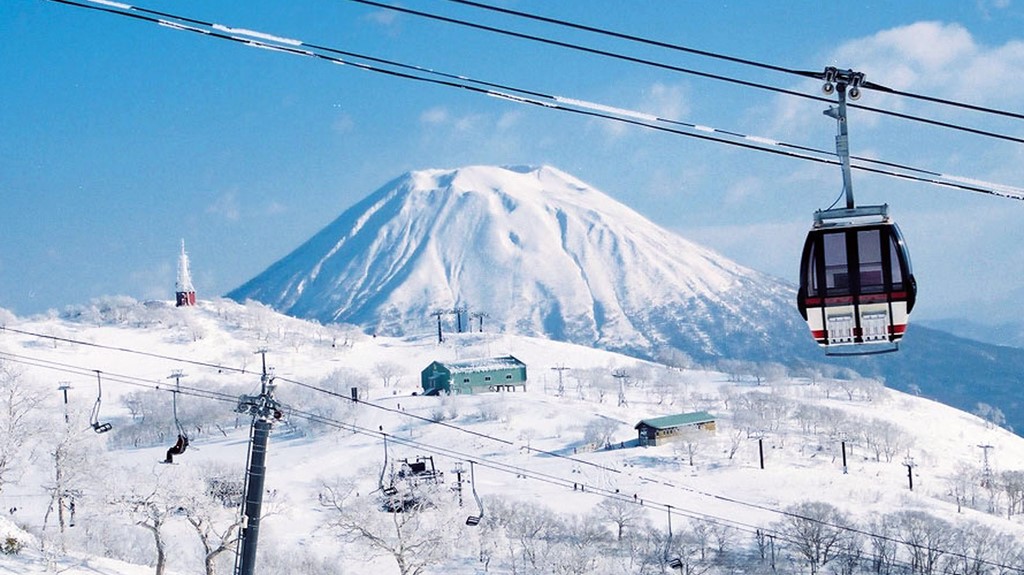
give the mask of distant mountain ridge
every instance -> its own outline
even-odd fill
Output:
[[[426,170],[408,173],[390,182],[347,211],[302,246],[227,296],[237,300],[255,299],[291,315],[326,322],[351,322],[390,336],[430,329],[432,312],[463,306],[486,314],[489,328],[583,344],[650,358],[664,348],[680,348],[700,360],[745,353],[760,345],[765,358],[777,357],[799,345],[795,336],[780,338],[778,334],[802,334],[798,316],[781,312],[792,305],[793,289],[781,281],[745,267],[663,229],[598,190],[553,167],[470,167],[451,170]]]

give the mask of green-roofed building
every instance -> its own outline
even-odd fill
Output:
[[[442,362],[434,361],[421,372],[421,384],[425,395],[452,394],[470,394],[491,391],[514,391],[520,387],[525,391],[527,378],[526,365],[512,355],[501,357],[487,358],[454,362]]]
[[[699,412],[685,413],[642,420],[634,427],[638,432],[639,445],[644,446],[650,445],[654,446],[663,444],[677,439],[685,430],[694,429],[711,432],[715,431],[716,427],[715,418],[706,412]]]

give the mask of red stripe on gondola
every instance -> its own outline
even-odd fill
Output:
[[[836,296],[838,297],[820,298],[804,298],[804,305],[807,307],[819,307],[823,305],[827,306],[848,305],[854,304],[854,296]],[[868,294],[862,295],[857,298],[857,303],[883,303],[889,301],[906,301],[908,293],[903,291],[886,294]]]
[[[844,296],[842,297],[837,297],[825,298],[825,306],[836,305],[849,305],[853,304],[853,296]]]

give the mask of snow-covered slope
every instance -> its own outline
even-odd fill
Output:
[[[907,510],[974,533],[1004,533],[1016,543],[1024,539],[1020,508],[1006,519],[1009,503],[1001,482],[1024,467],[1024,440],[966,413],[863,380],[804,379],[769,373],[757,381],[737,374],[667,368],[612,353],[548,340],[507,335],[470,333],[453,336],[440,346],[429,333],[411,338],[370,337],[343,325],[324,326],[283,316],[255,303],[244,306],[225,300],[177,310],[168,303],[120,299],[80,308],[62,318],[5,318],[0,335],[0,383],[12,390],[7,374],[17,373],[21,391],[36,390],[43,400],[22,425],[38,431],[18,452],[16,479],[0,489],[1,535],[12,533],[30,546],[14,557],[0,554],[0,573],[136,575],[153,570],[121,564],[100,556],[146,563],[155,559],[154,539],[131,506],[150,496],[166,506],[162,517],[169,575],[203,572],[199,542],[176,496],[201,494],[211,469],[226,469],[238,479],[245,463],[248,418],[234,415],[238,393],[259,393],[259,348],[265,348],[277,378],[276,398],[288,406],[286,421],[274,424],[265,485],[270,513],[261,524],[259,574],[399,573],[388,556],[368,557],[360,538],[344,538],[325,524],[333,518],[322,497],[328,485],[352,485],[354,501],[374,499],[384,461],[429,456],[446,475],[446,497],[454,502],[452,470],[458,461],[476,460],[476,486],[487,507],[480,527],[463,526],[465,515],[479,513],[469,495],[464,508],[453,507],[456,543],[424,573],[466,575],[481,572],[483,552],[489,552],[489,573],[512,573],[506,553],[526,544],[544,545],[545,558],[559,557],[574,545],[594,567],[585,573],[638,573],[615,562],[629,557],[615,538],[615,526],[598,505],[619,496],[636,501],[641,517],[626,531],[629,539],[672,528],[689,545],[710,528],[723,535],[720,544],[707,544],[706,574],[769,573],[768,557],[757,553],[757,530],[769,530],[779,573],[806,570],[792,539],[777,534],[790,504],[809,500],[830,503],[849,516],[864,535],[878,532],[873,520]],[[510,354],[528,364],[527,391],[441,398],[419,396],[419,371],[431,362]],[[699,409],[715,415],[719,429],[682,444],[636,448],[634,425],[642,419]],[[76,525],[61,536],[53,512],[42,530],[55,474],[51,452],[64,431],[78,456],[92,458],[64,468],[66,487],[77,503]],[[510,526],[490,523],[503,511],[501,500],[514,502],[524,518],[572,527],[571,518],[588,514],[589,541],[564,532],[515,541]],[[187,372],[178,409],[194,443],[172,466],[158,464],[174,436],[168,375],[179,368]],[[113,422],[113,432],[97,436],[85,421],[96,401],[96,370],[104,380],[100,420]],[[986,541],[989,565],[1024,565],[1024,556],[1002,553],[994,538]],[[71,426],[65,426],[57,381],[69,382]],[[873,546],[865,535],[857,574],[871,572]],[[344,399],[351,385],[361,388],[365,400],[357,405]],[[957,547],[949,537],[939,544],[948,559]],[[842,470],[841,441],[848,445],[848,473]],[[907,466],[912,457],[915,489],[908,490]],[[898,546],[895,552],[905,566],[910,547]],[[763,438],[765,469],[759,465],[758,438]],[[671,572],[659,562],[650,572]],[[593,442],[614,447],[593,451]],[[303,415],[316,413],[319,425]]]
[[[256,299],[294,317],[356,324],[386,336],[430,331],[434,312],[465,306],[471,313],[486,313],[486,328],[524,335],[540,336],[650,357],[667,348],[679,348],[698,358],[745,355],[778,357],[793,347],[804,343],[798,317],[792,309],[792,289],[777,280],[737,264],[712,251],[669,232],[578,179],[551,167],[500,167],[477,166],[451,170],[427,170],[409,173],[383,186],[269,269],[229,294],[235,300]],[[452,326],[457,318],[444,318]]]

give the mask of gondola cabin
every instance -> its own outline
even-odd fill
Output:
[[[906,246],[898,227],[889,217],[887,205],[820,211],[815,213],[815,223],[807,237],[802,254],[798,307],[818,344],[831,350],[837,346],[861,346],[841,355],[895,351],[897,342],[903,337],[916,297],[916,286]]]

